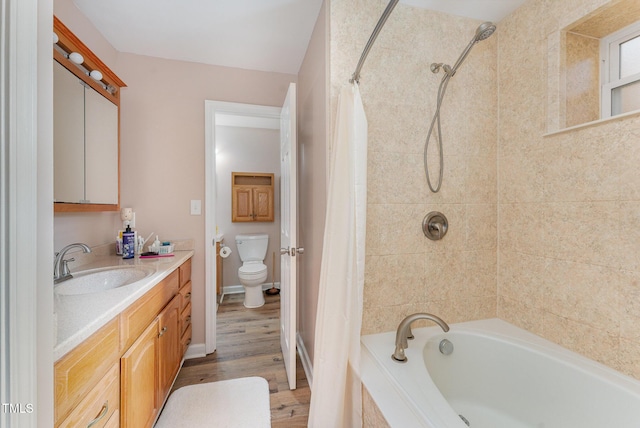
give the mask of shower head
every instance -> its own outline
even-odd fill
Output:
[[[475,34],[473,38],[467,46],[456,62],[451,68],[450,76],[453,76],[459,67],[466,58],[469,53],[471,49],[475,44],[488,38],[494,33],[496,29],[496,25],[491,22],[483,22],[477,29]]]
[[[490,37],[494,33],[496,29],[496,25],[491,22],[484,22],[477,28],[474,40],[476,42],[482,41]]]

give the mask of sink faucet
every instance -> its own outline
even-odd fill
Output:
[[[392,356],[395,361],[402,362],[406,362],[407,358],[405,355],[405,350],[408,346],[407,338],[409,337],[413,338],[410,327],[411,323],[419,319],[425,319],[433,321],[439,325],[445,333],[449,331],[447,323],[437,316],[427,313],[415,313],[404,318],[399,325],[397,330],[395,344],[395,351]]]
[[[91,251],[90,247],[83,243],[74,243],[64,247],[60,252],[56,253],[54,264],[54,284],[70,279],[72,276],[69,270],[67,263],[75,260],[74,258],[64,259],[64,257],[69,250],[73,248],[81,248],[84,253],[90,253]]]

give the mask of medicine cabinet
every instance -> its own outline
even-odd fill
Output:
[[[232,222],[274,222],[274,174],[270,173],[232,172]]]
[[[120,88],[126,86],[116,75],[61,22],[54,16],[54,31],[58,38],[53,50],[54,62],[53,78],[54,108],[54,212],[119,211],[119,118]]]

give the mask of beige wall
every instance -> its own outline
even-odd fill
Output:
[[[328,22],[327,15],[329,6],[325,0],[320,11],[298,78],[298,146],[299,208],[299,245],[306,250],[299,260],[298,315],[298,332],[305,346],[311,362],[314,354],[315,323],[324,229],[324,221],[326,206],[326,197],[328,130],[328,95],[327,91],[328,77]]]
[[[532,0],[500,24],[498,85],[500,89],[499,118],[499,238],[498,313],[500,317],[628,374],[640,378],[640,257],[640,240],[637,232],[640,228],[640,174],[637,167],[640,157],[637,145],[640,138],[640,119],[638,115],[544,137],[554,118],[548,118],[548,112],[553,112],[554,85],[549,85],[558,71],[548,53],[549,40],[559,40],[559,30],[589,14],[599,6],[617,2],[576,0],[557,2]]]
[[[56,0],[55,14],[111,67],[128,86],[121,94],[121,206],[132,206],[136,212],[137,227],[143,235],[154,231],[164,239],[194,238],[196,253],[193,260],[193,301],[200,303],[193,306],[193,339],[195,344],[204,343],[205,315],[204,283],[205,279],[205,215],[190,216],[190,199],[205,200],[205,173],[204,100],[213,100],[273,106],[282,106],[290,82],[297,80],[295,75],[252,71],[170,60],[116,52],[104,45],[103,38],[69,0]],[[55,216],[55,242],[84,241],[93,246],[113,241],[120,220],[117,214]]]
[[[473,35],[480,22],[415,8],[399,4],[387,22],[362,70],[361,90],[369,127],[368,158],[368,199],[363,334],[394,330],[404,316],[414,312],[432,312],[451,322],[490,317],[496,315],[496,166],[497,116],[496,55],[497,37],[477,45],[451,82],[442,109],[445,161],[444,180],[440,193],[434,194],[427,189],[423,168],[422,151],[430,120],[435,110],[437,89],[442,75],[433,75],[429,69],[430,62],[444,62],[453,64]],[[355,0],[331,2],[331,77],[332,103],[334,107],[338,88],[347,82],[353,72],[365,43],[386,5],[386,1],[368,2]],[[450,228],[445,240],[435,242],[427,239],[421,229],[422,218],[432,210],[441,211],[448,217]]]

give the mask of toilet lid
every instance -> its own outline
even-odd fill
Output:
[[[251,264],[246,264],[242,266],[239,268],[239,272],[243,274],[254,274],[252,275],[260,274],[267,270],[267,266],[261,263],[249,263]]]

